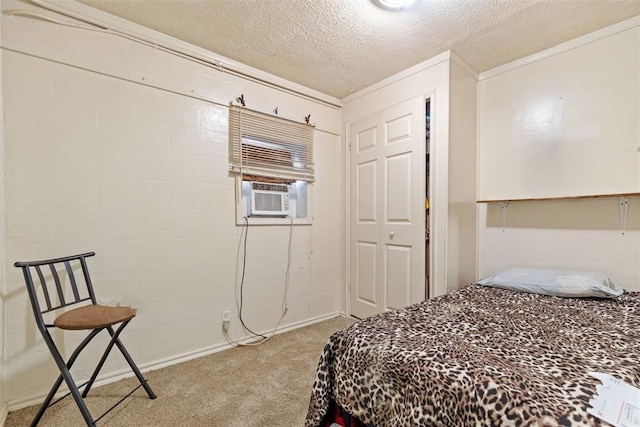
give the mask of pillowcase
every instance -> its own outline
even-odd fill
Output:
[[[476,284],[487,286],[553,296],[566,297],[585,297],[614,298],[624,293],[624,289],[612,282],[606,275],[596,272],[564,270],[529,268],[517,268],[502,271],[492,276],[479,280]]]

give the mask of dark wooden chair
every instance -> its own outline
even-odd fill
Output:
[[[24,262],[16,262],[14,266],[22,269],[36,323],[60,371],[60,375],[52,387],[31,425],[35,426],[49,407],[71,394],[88,426],[94,426],[97,421],[117,406],[139,388],[143,386],[150,399],[156,399],[155,395],[119,338],[119,336],[128,323],[136,316],[136,309],[128,307],[99,305],[96,300],[87,265],[86,258],[94,256],[94,252],[53,259]],[[90,413],[84,401],[114,345],[118,348],[139,380],[140,384],[101,415],[94,419]],[[84,384],[77,384],[69,371],[79,355],[92,339],[103,330],[107,331],[111,338],[91,377]],[[66,362],[48,331],[52,328],[58,328],[64,330],[86,330],[88,334],[73,352]],[[65,380],[70,392],[51,403],[61,385]],[[55,317],[52,323],[46,323],[51,317]]]

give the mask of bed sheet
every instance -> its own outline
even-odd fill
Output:
[[[333,401],[367,425],[378,427],[417,426],[593,426],[610,425],[586,413],[589,400],[594,394],[598,381],[587,374],[591,371],[608,373],[636,387],[640,386],[640,293],[626,293],[615,299],[563,298],[471,285],[437,298],[359,321],[332,335],[321,354],[306,421],[306,427],[319,427]]]

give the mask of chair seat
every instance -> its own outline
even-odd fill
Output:
[[[92,305],[88,305],[82,307],[70,310],[57,317],[54,321],[54,325],[60,329],[71,330],[87,330],[101,328],[129,320],[136,316],[137,310],[131,307]]]

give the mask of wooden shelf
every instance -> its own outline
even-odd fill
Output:
[[[492,199],[478,200],[477,203],[504,203],[519,202],[542,201],[579,200],[589,199],[606,198],[619,198],[640,197],[640,192],[636,192],[632,193],[604,194],[573,196],[544,197],[536,198],[506,199]]]
[[[623,235],[626,233],[627,221],[629,205],[629,198],[634,197],[640,197],[640,192],[634,192],[632,193],[600,194],[591,195],[573,196],[545,197],[537,198],[505,199],[494,199],[478,200],[477,203],[500,203],[502,211],[502,221],[503,231],[505,231],[507,219],[507,210],[509,203],[518,202],[558,201],[569,200],[607,199],[619,198],[620,220],[621,231]]]

